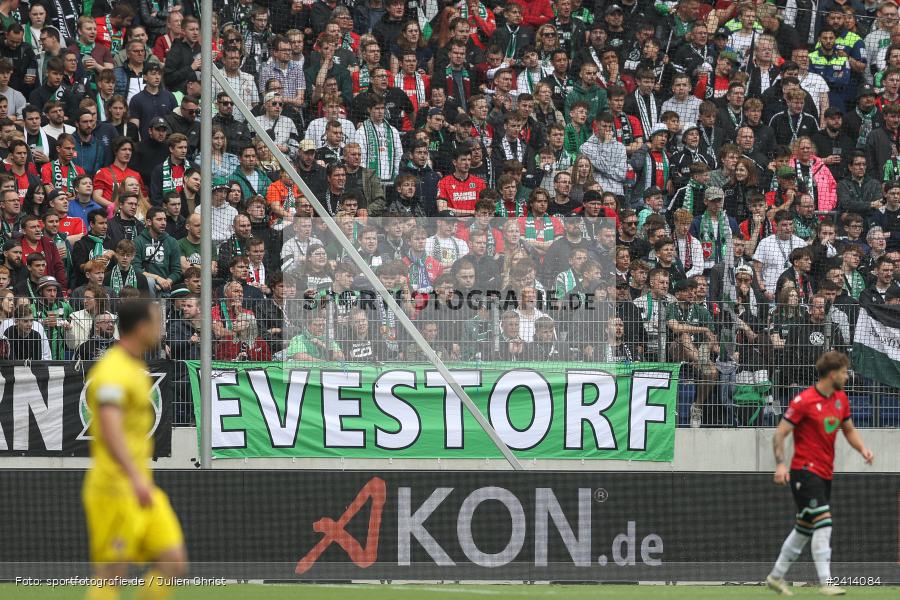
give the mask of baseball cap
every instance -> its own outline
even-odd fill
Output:
[[[651,138],[659,134],[663,133],[667,135],[670,133],[668,128],[665,124],[661,123],[657,123],[653,125],[650,134]]]
[[[720,26],[714,33],[714,37],[723,37],[728,38],[731,36],[731,32],[726,26]]]
[[[47,193],[46,200],[47,203],[51,202],[60,196],[65,196],[64,192],[60,189],[54,188]]]
[[[615,12],[625,13],[624,12],[622,8],[622,7],[617,4],[612,4],[605,9],[605,15],[609,15]]]
[[[827,118],[835,116],[843,116],[843,112],[838,108],[832,106],[825,110],[824,116]]]
[[[61,290],[61,287],[58,281],[55,277],[51,276],[42,276],[38,281],[37,289],[39,291],[46,287],[50,286],[54,286]]]
[[[729,61],[733,64],[737,64],[739,61],[737,54],[731,51],[724,51],[719,54],[719,58],[723,58]]]
[[[864,84],[858,88],[857,99],[865,96],[877,96],[876,90],[873,86],[868,84]]]
[[[599,191],[595,190],[588,190],[584,192],[582,203],[586,204],[590,202],[602,202],[602,195]]]
[[[699,130],[699,125],[696,123],[688,123],[683,127],[682,131],[682,135],[684,135],[693,130]]]
[[[214,177],[212,185],[212,191],[219,189],[224,189],[228,190],[230,187],[227,181],[224,177]]]
[[[167,122],[161,117],[156,117],[151,120],[149,125],[149,129],[157,129],[162,128],[169,129]]]
[[[443,114],[443,113],[442,109],[438,108],[432,108],[428,110],[427,116],[430,117]]]
[[[21,241],[14,239],[10,239],[4,243],[2,248],[4,252],[8,251],[16,247],[21,247]]]
[[[796,178],[796,172],[791,167],[783,166],[778,168],[776,172],[776,176],[780,178]]]
[[[656,195],[663,195],[663,190],[656,186],[653,186],[648,188],[644,191],[643,196],[645,199]]]
[[[317,150],[315,144],[312,140],[307,139],[303,139],[299,144],[299,148],[301,152],[309,152]]]
[[[705,190],[704,198],[707,202],[713,200],[723,200],[725,196],[724,192],[722,188],[716,187],[710,187]]]
[[[675,292],[679,292],[688,290],[696,288],[696,282],[690,279],[682,279],[676,282],[675,281],[673,288]]]

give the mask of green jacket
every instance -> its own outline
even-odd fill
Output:
[[[181,280],[182,274],[180,259],[182,254],[179,244],[173,237],[164,232],[159,239],[154,241],[150,235],[150,228],[148,227],[135,239],[136,253],[135,261],[138,269],[144,272],[171,279],[174,284]]]
[[[564,116],[566,123],[570,123],[570,110],[575,103],[581,101],[588,103],[590,107],[588,111],[588,123],[592,123],[600,114],[608,109],[607,93],[606,90],[596,85],[586,89],[581,82],[575,84],[572,92],[566,96],[564,107]]]
[[[242,172],[238,166],[233,173],[227,179],[238,182],[241,187],[242,191],[243,200],[246,201],[255,194],[261,195],[265,198],[271,182],[267,175],[261,169],[257,168],[256,171],[258,175],[258,186],[255,191],[250,182]]]

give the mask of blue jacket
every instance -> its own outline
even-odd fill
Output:
[[[74,136],[76,155],[72,162],[77,165],[83,168],[86,173],[92,177],[100,169],[105,165],[109,164],[106,160],[106,150],[101,139],[92,134],[90,140],[86,142],[82,140],[80,135],[76,132]]]

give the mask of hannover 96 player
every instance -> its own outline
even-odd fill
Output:
[[[818,382],[804,391],[792,400],[776,431],[773,442],[776,465],[774,480],[777,485],[790,485],[798,510],[794,528],[784,542],[777,560],[766,581],[770,589],[788,597],[794,595],[783,579],[792,563],[798,558],[808,541],[812,539],[811,550],[823,595],[830,596],[844,595],[845,591],[832,583],[830,570],[832,517],[829,503],[833,473],[835,443],[838,429],[842,430],[848,443],[861,454],[867,464],[873,464],[874,455],[866,446],[852,422],[849,401],[843,389],[848,377],[849,359],[843,354],[831,351],[822,355],[816,363]],[[789,471],[784,461],[784,441],[792,431],[794,435],[794,452]]]
[[[106,352],[88,374],[87,402],[94,416],[90,425],[92,465],[84,480],[82,497],[87,520],[90,553],[96,576],[106,580],[105,585],[89,587],[88,600],[116,600],[119,596],[119,586],[109,584],[114,577],[125,577],[130,563],[149,563],[153,565],[137,595],[140,600],[166,599],[172,592],[171,578],[183,575],[186,569],[186,554],[181,527],[165,493],[154,485],[149,465],[153,452],[153,439],[147,435],[153,426],[154,414],[150,398],[152,386],[143,357],[146,352],[158,347],[160,339],[160,314],[157,306],[147,300],[137,299],[121,303],[118,310],[120,341]]]

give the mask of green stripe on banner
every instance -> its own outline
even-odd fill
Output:
[[[397,365],[280,363],[239,363],[217,362],[213,364],[212,433],[213,456],[219,458],[278,457],[413,458],[499,458],[503,457],[432,365]],[[448,364],[455,377],[505,442],[521,458],[602,459],[672,461],[674,454],[677,386],[680,366],[671,363],[573,364],[564,369],[548,369],[545,363]],[[187,361],[195,410],[200,423],[199,361]]]

